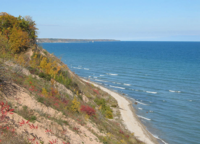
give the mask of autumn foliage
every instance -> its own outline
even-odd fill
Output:
[[[88,115],[90,116],[94,116],[95,114],[95,110],[91,107],[86,105],[82,105],[80,110],[83,112],[84,112]]]
[[[17,53],[18,53],[27,49],[31,46],[29,45],[32,44],[32,45],[36,43],[36,36],[37,38],[36,32],[37,28],[34,26],[36,25],[34,21],[32,21],[31,17],[28,16],[24,17],[18,16],[20,17],[15,17],[4,12],[3,12],[1,13],[0,14],[0,37],[4,37],[5,40],[11,45],[10,48],[12,52]]]

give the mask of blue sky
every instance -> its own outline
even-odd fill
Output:
[[[30,15],[36,23],[39,29],[38,34],[38,38],[65,38],[88,39],[86,38],[95,39],[112,39],[138,41],[200,41],[200,0],[1,0],[0,5],[0,12],[6,12],[15,16],[23,16]]]

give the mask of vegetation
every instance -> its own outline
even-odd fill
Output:
[[[30,46],[32,44],[36,44],[36,36],[37,38],[36,32],[37,28],[34,26],[36,25],[34,21],[32,21],[31,17],[27,16],[23,18],[22,16],[16,17],[12,16],[4,12],[3,12],[1,13],[0,14],[0,39],[1,39],[5,40],[3,41],[10,44],[10,48],[12,52],[17,53],[27,50]]]
[[[113,107],[117,108],[117,104],[116,100],[106,93],[95,87],[91,84],[82,82],[77,75],[71,72],[65,64],[61,62],[61,60],[44,50],[36,44],[37,33],[36,30],[35,23],[29,16],[25,17],[15,17],[5,13],[0,13],[0,96],[0,108],[1,112],[0,119],[0,133],[5,133],[5,135],[0,135],[0,142],[5,143],[57,143],[67,143],[72,142],[70,136],[66,136],[67,131],[71,131],[83,138],[85,134],[82,129],[88,130],[90,134],[96,137],[96,142],[115,144],[125,143],[129,144],[133,143],[137,144],[141,143],[129,132],[124,128],[118,115],[113,112]],[[27,134],[26,128],[32,133],[38,134],[37,131],[41,130],[41,133],[45,133],[57,139],[48,139],[48,142],[43,139],[39,139],[40,136]],[[14,123],[10,123],[11,117],[18,117],[18,121]],[[9,101],[9,105],[4,101]],[[114,116],[118,117],[118,119],[114,119]],[[26,134],[22,134],[25,130]]]

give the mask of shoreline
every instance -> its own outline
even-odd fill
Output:
[[[156,138],[151,134],[141,122],[136,114],[135,110],[132,105],[132,101],[125,97],[109,89],[97,84],[94,82],[92,82],[80,77],[80,79],[84,81],[84,82],[88,82],[90,83],[111,95],[114,99],[115,98],[118,103],[120,110],[121,117],[125,126],[130,132],[134,133],[134,134],[138,139],[147,144],[158,144],[158,142]]]

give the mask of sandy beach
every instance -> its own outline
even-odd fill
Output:
[[[95,86],[100,88],[102,90],[106,92],[116,99],[118,103],[120,110],[121,116],[124,123],[124,124],[129,131],[134,133],[135,136],[140,140],[146,143],[147,144],[158,144],[157,140],[147,131],[145,127],[140,121],[135,113],[135,111],[133,107],[132,106],[131,102],[124,97],[119,94],[108,89],[93,82],[88,81],[84,79],[82,79],[83,81],[91,83]]]

